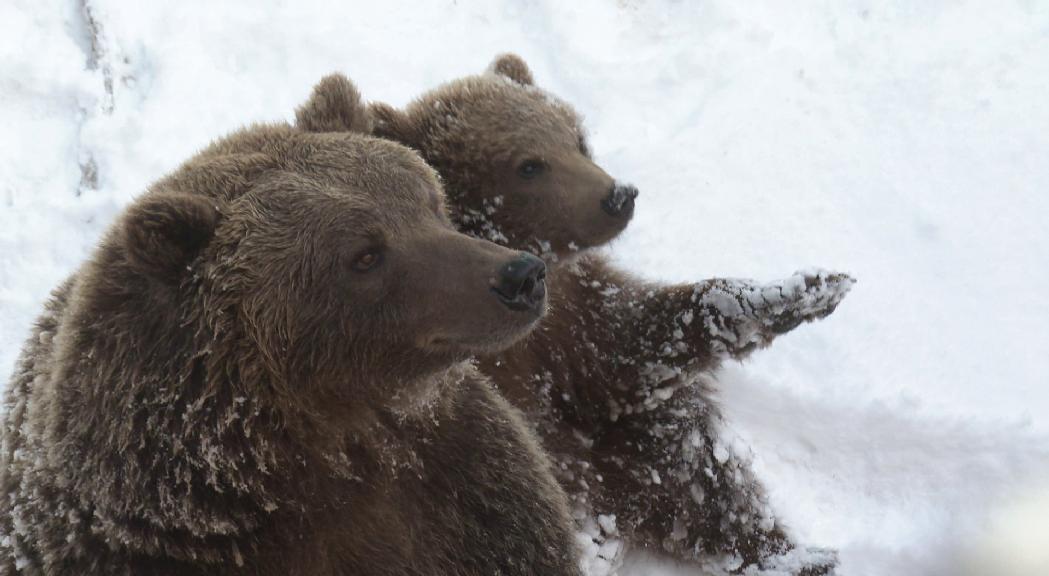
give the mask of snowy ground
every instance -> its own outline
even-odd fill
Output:
[[[259,3],[188,0],[169,4],[84,0],[3,0],[0,11],[0,373],[9,374],[20,344],[49,289],[75,268],[126,201],[213,138],[245,122],[288,119],[320,75],[339,69],[355,80],[367,97],[400,105],[441,81],[482,70],[494,54],[512,49],[526,57],[541,84],[574,103],[586,115],[597,157],[615,176],[635,182],[642,191],[635,222],[611,253],[622,265],[652,279],[687,280],[719,275],[774,279],[811,264],[850,271],[861,281],[834,317],[802,328],[721,377],[724,403],[735,433],[749,443],[776,507],[806,542],[840,548],[843,575],[1006,574],[1002,566],[979,567],[978,559],[1018,545],[1028,552],[1008,553],[1024,576],[1049,573],[1049,259],[1049,5],[1038,0],[781,2],[578,0],[404,3],[280,2],[263,9]],[[687,574],[641,561],[628,574]]]

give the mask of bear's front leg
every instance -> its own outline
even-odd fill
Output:
[[[693,284],[661,285],[644,283],[611,266],[595,255],[551,272],[551,311],[537,335],[521,349],[495,360],[491,373],[500,384],[514,375],[532,375],[544,368],[553,401],[565,398],[564,411],[573,412],[581,422],[615,421],[621,412],[632,413],[658,399],[689,379],[681,376],[711,371],[727,358],[740,359],[802,323],[827,316],[835,309],[855,282],[849,275],[818,270],[799,272],[783,280],[768,283],[731,279],[712,279]],[[521,394],[507,389],[510,398],[527,400],[533,397],[534,381],[521,384]]]
[[[819,319],[831,314],[856,282],[849,275],[817,269],[797,272],[786,279],[765,283],[741,279],[711,279],[692,284],[666,285],[647,285],[634,280],[594,259],[580,263],[577,270],[582,286],[590,292],[574,300],[595,301],[597,310],[582,320],[591,324],[600,319],[616,327],[608,350],[615,350],[619,360],[640,367],[696,371],[711,370],[726,358],[742,359],[755,349],[766,346],[778,336],[790,331],[802,323]]]

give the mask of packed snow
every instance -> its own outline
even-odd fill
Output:
[[[5,0],[0,8],[0,374],[10,374],[19,348],[48,293],[82,261],[117,213],[147,185],[213,139],[245,123],[289,119],[320,76],[338,69],[354,80],[367,98],[399,105],[443,81],[482,71],[497,52],[516,51],[531,65],[538,84],[574,104],[585,116],[597,162],[641,190],[634,223],[609,252],[619,264],[646,278],[677,282],[719,276],[773,280],[810,265],[847,271],[859,281],[834,315],[781,337],[768,349],[717,374],[732,443],[748,449],[774,508],[805,544],[839,549],[843,576],[1049,574],[1049,240],[1049,3],[1028,0],[781,2],[578,0],[331,3],[318,1],[133,3],[110,0]],[[619,573],[632,576],[686,574],[693,572],[632,554]],[[592,559],[617,557],[611,550],[591,550]],[[607,517],[595,529],[616,527]]]

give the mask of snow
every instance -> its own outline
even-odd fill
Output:
[[[155,3],[7,0],[0,5],[0,371],[9,375],[19,348],[50,289],[77,267],[119,210],[146,186],[212,139],[244,123],[288,119],[321,75],[340,69],[354,80],[367,98],[399,105],[443,81],[482,71],[499,51],[518,51],[530,64],[537,82],[584,112],[596,158],[614,177],[635,183],[641,191],[634,223],[610,251],[617,263],[650,279],[680,281],[722,276],[775,280],[807,265],[847,271],[860,281],[832,317],[800,328],[718,376],[728,424],[749,449],[775,509],[807,544],[840,549],[841,575],[1035,574],[1049,572],[1049,441],[1049,231],[1049,3],[1026,0],[763,2],[632,0],[329,3],[312,0],[263,6],[251,1]],[[689,574],[633,555],[621,574]],[[619,552],[591,556],[593,571],[607,570]]]

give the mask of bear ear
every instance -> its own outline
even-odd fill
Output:
[[[494,73],[505,77],[520,85],[530,86],[534,85],[533,76],[528,66],[520,56],[510,53],[498,55],[488,69]]]
[[[358,91],[354,84],[343,75],[337,73],[326,76],[315,86],[309,100],[296,110],[296,127],[308,132],[353,132],[371,134],[370,117]]]
[[[372,102],[367,109],[372,121],[374,135],[410,145],[416,142],[415,135],[415,130],[410,118],[406,113],[382,102]]]
[[[124,242],[129,263],[149,274],[170,280],[179,278],[189,264],[211,240],[220,219],[220,213],[212,200],[204,197],[180,193],[160,193],[143,199],[130,208],[124,223]]]

